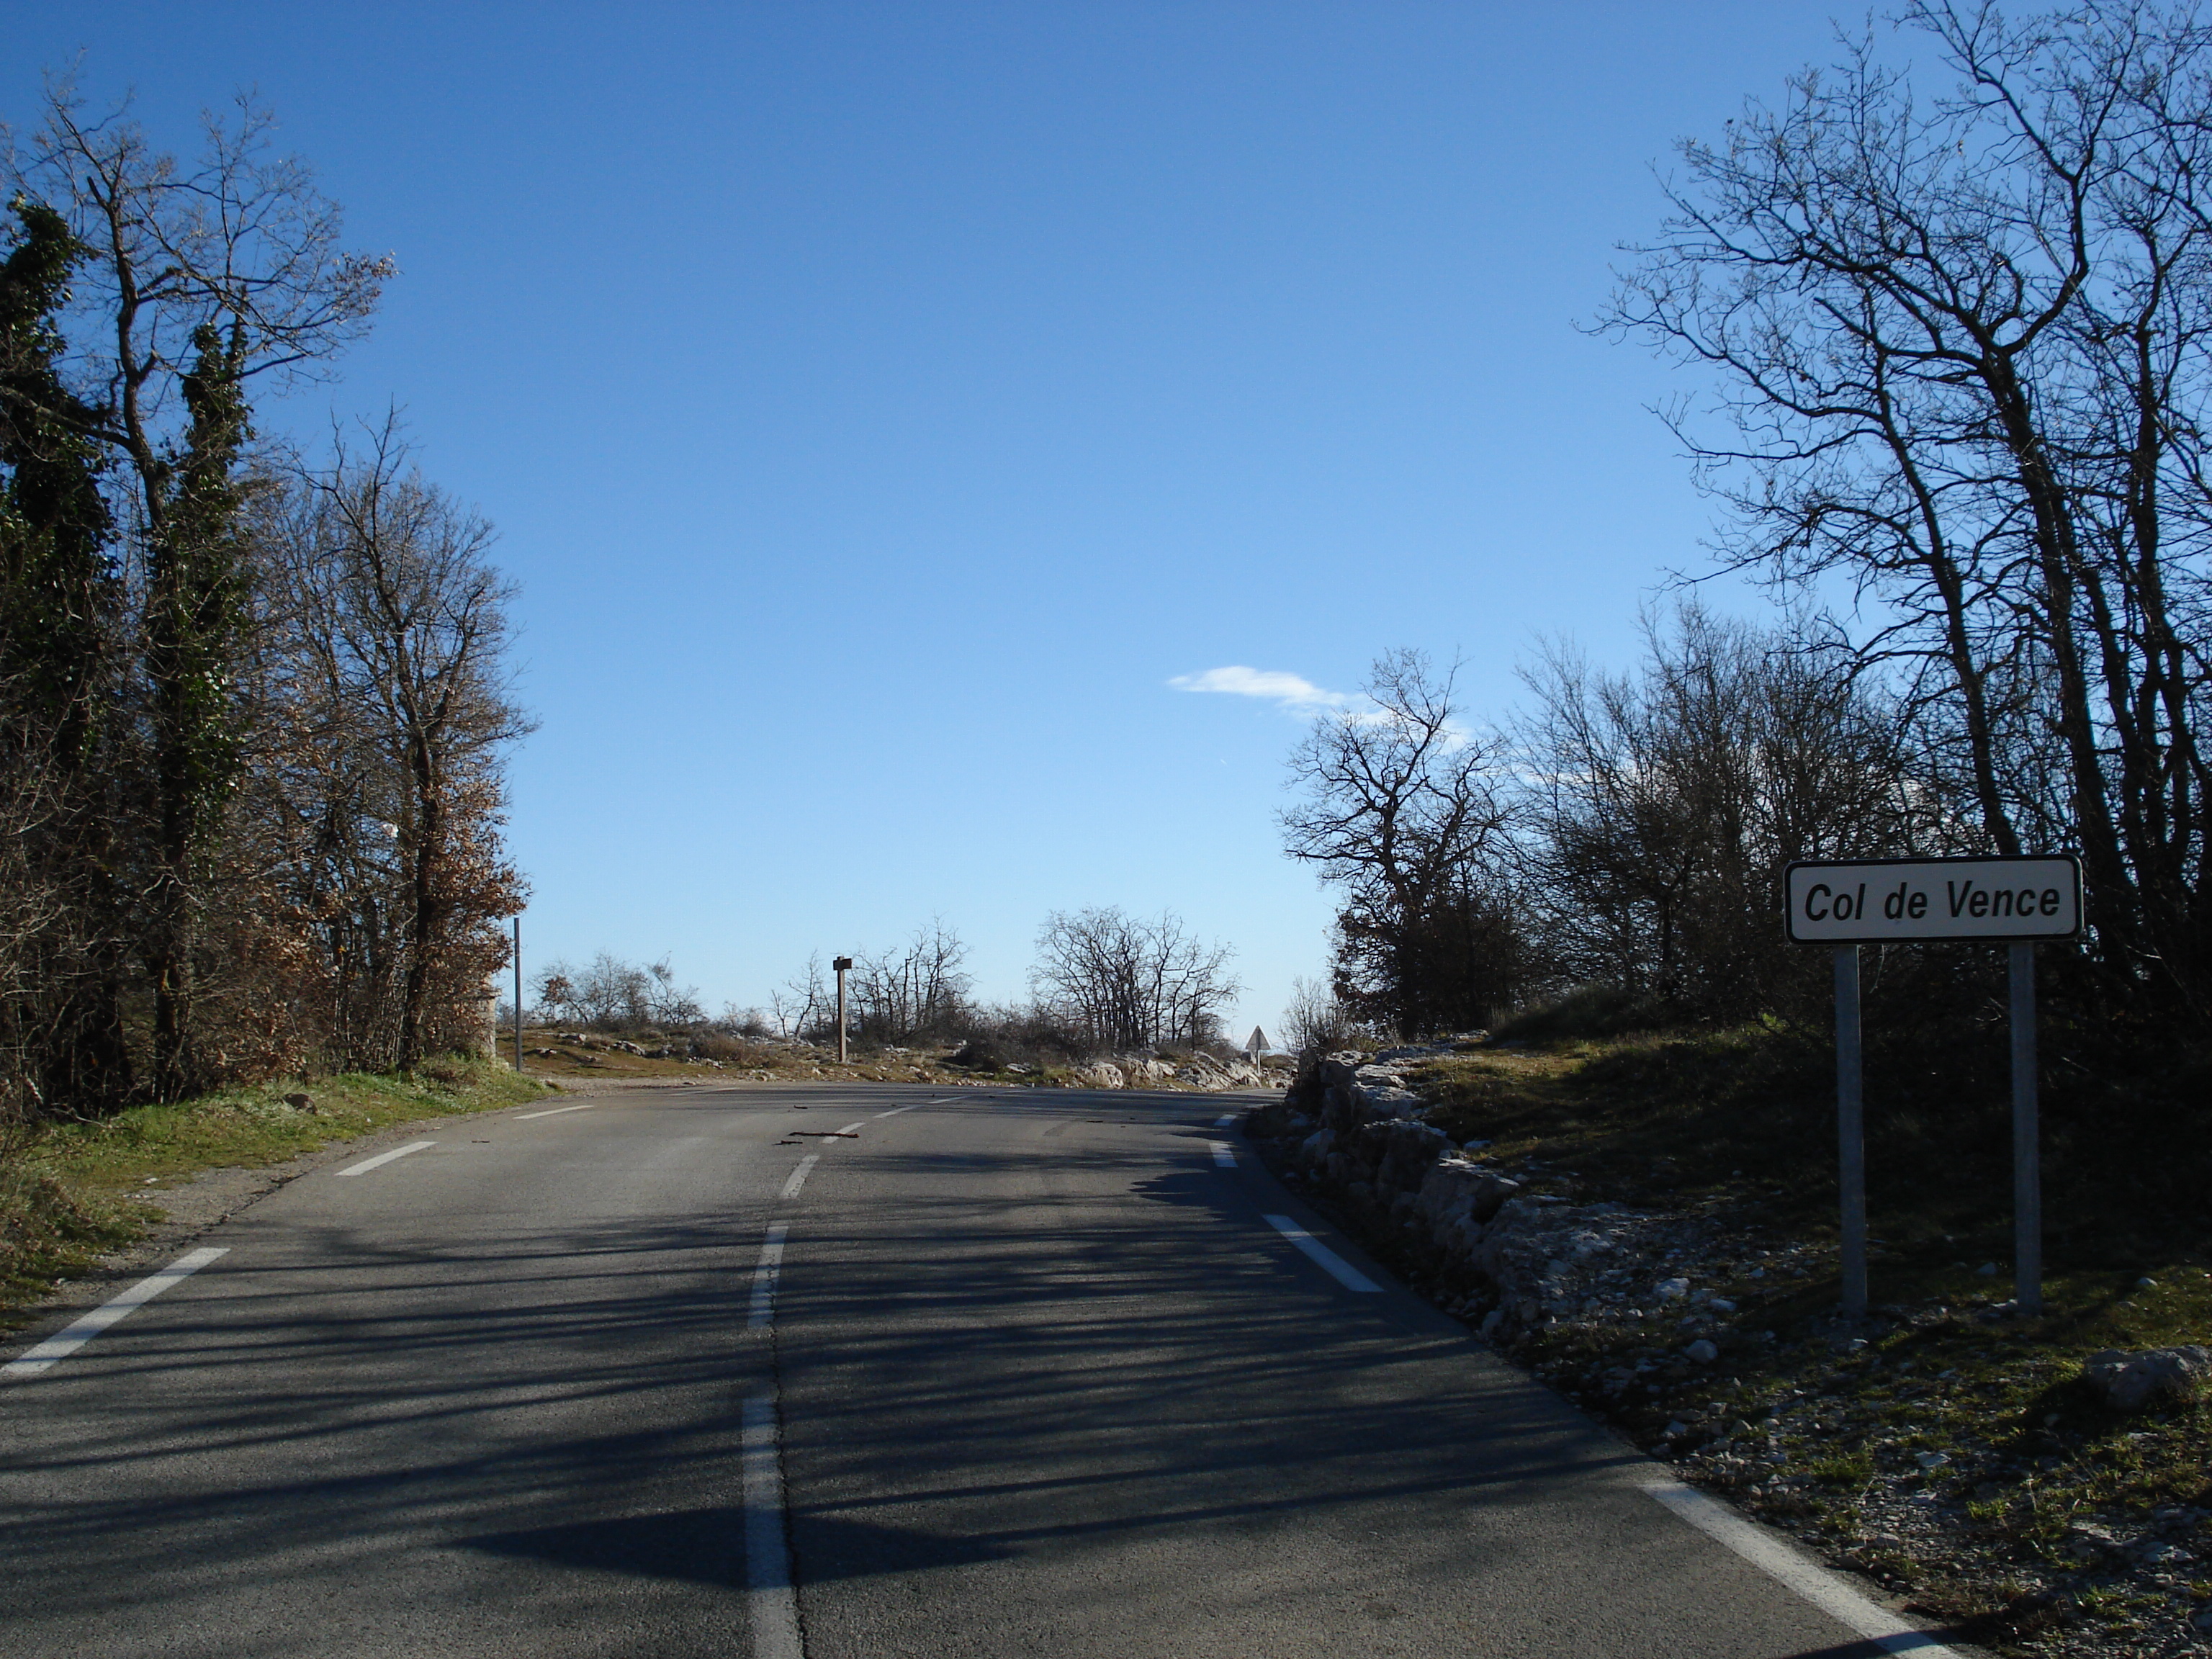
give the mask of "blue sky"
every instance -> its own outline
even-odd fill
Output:
[[[255,87],[346,212],[355,246],[395,253],[404,273],[339,378],[261,411],[271,430],[402,405],[428,471],[501,527],[500,558],[522,584],[521,692],[543,724],[514,759],[512,847],[533,884],[526,955],[662,957],[712,1002],[758,1003],[810,953],[876,949],[939,915],[967,939],[982,994],[1016,997],[1043,915],[1092,903],[1170,909],[1235,947],[1248,990],[1235,1024],[1274,1023],[1293,976],[1322,969],[1329,899],[1278,852],[1284,757],[1309,714],[1266,696],[1176,689],[1212,670],[1242,666],[1348,690],[1377,652],[1407,644],[1466,660],[1462,684],[1478,722],[1516,700],[1515,666],[1538,636],[1570,634],[1601,662],[1632,657],[1636,612],[1668,569],[1698,569],[1711,514],[1649,405],[1695,385],[1640,351],[1579,333],[1606,295],[1613,245],[1656,226],[1656,163],[1828,47],[1827,9],[1786,4],[1059,3],[264,5],[10,5],[0,118],[31,116],[40,70],[72,62],[97,100],[131,88],[155,138],[187,148],[198,109]]]

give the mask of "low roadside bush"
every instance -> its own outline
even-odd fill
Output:
[[[1021,1064],[1041,1069],[1087,1060],[1099,1052],[1097,1046],[1048,1011],[1033,1006],[1005,1006],[969,1011],[960,1033],[961,1044],[950,1063],[976,1070],[1001,1070],[1010,1064]]]
[[[46,1170],[0,1164],[0,1310],[46,1291],[56,1275],[80,1266],[92,1255],[126,1243],[136,1229],[111,1200],[74,1189]]]
[[[1560,994],[1521,1006],[1491,1030],[1492,1041],[1552,1042],[1607,1038],[1630,1032],[1659,1030],[1678,1023],[1678,1015],[1662,1000],[1601,983],[1578,986]]]

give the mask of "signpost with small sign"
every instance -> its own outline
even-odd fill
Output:
[[[2003,943],[2009,946],[2009,1015],[2014,1156],[2015,1304],[2023,1313],[2040,1310],[2041,1233],[2033,950],[2036,943],[2078,938],[2082,912],[2080,866],[2072,857],[1988,857],[1796,862],[1784,877],[1786,931],[1792,942],[1832,946],[1836,1002],[1839,1173],[1841,1193],[1843,1304],[1847,1317],[1863,1318],[1868,1304],[1858,949],[1863,944]]]
[[[837,1062],[842,1065],[848,1060],[848,1029],[846,975],[854,966],[854,957],[839,956],[833,958],[833,969],[836,974],[837,1014]]]

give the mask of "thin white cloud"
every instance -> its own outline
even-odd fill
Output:
[[[1243,665],[1229,665],[1175,677],[1167,683],[1171,688],[1184,691],[1226,694],[1271,701],[1285,709],[1302,714],[1346,707],[1364,702],[1359,695],[1331,691],[1317,686],[1297,674],[1282,671],[1262,671]]]

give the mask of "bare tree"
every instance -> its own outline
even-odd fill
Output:
[[[653,1025],[665,1030],[687,1030],[704,1024],[708,1018],[696,986],[678,986],[670,959],[665,957],[646,966],[650,982],[648,992],[648,1016]]]
[[[1338,999],[1328,983],[1301,977],[1293,979],[1291,999],[1280,1017],[1280,1030],[1285,1042],[1295,1051],[1343,1049],[1370,1036],[1353,1011]]]
[[[1228,972],[1231,947],[1199,941],[1171,912],[1146,921],[1110,906],[1051,915],[1040,931],[1030,981],[1041,1005],[1094,1045],[1118,1051],[1208,1040],[1218,1036],[1220,1015],[1243,988]]]
[[[1805,962],[1785,947],[1773,918],[1783,869],[1796,858],[1876,856],[1938,847],[1973,826],[1948,823],[1939,799],[1907,785],[1894,710],[1880,704],[1845,663],[1821,658],[1779,629],[1756,629],[1683,606],[1666,626],[1647,617],[1648,659],[1639,675],[1595,674],[1565,647],[1553,647],[1527,677],[1537,700],[1520,734],[1528,768],[1519,847],[1549,954],[1547,977],[1565,983],[1595,980],[1720,1015],[1757,1012]]]
[[[2079,848],[2096,945],[2114,992],[2159,988],[2197,1020],[2212,1018],[2212,890],[2206,869],[2208,564],[2212,533],[2205,399],[2212,381],[2212,40],[2192,6],[2094,0],[2042,15],[2006,15],[1991,5],[1913,0],[1901,25],[1936,48],[1949,81],[1929,96],[1881,59],[1876,39],[1845,40],[1837,64],[1795,76],[1779,105],[1749,104],[1718,143],[1686,142],[1668,222],[1625,276],[1606,321],[1712,374],[1714,398],[1674,414],[1707,483],[1736,510],[1733,561],[1788,583],[1837,575],[1855,585],[1875,623],[1858,641],[1864,661],[1896,669],[1942,785],[1956,780],[1996,850]]]
[[[509,694],[504,654],[513,587],[487,559],[490,527],[421,477],[389,419],[355,453],[340,434],[327,469],[299,471],[261,518],[272,599],[269,620],[288,739],[283,757],[304,902],[320,923],[332,963],[338,1044],[353,1062],[411,1066],[464,1029],[480,985],[507,957],[501,919],[520,908],[521,885],[498,842],[505,751],[532,726]]]
[[[811,954],[803,970],[771,994],[771,1014],[780,1035],[790,1040],[817,1041],[825,1033],[835,1041],[836,997],[818,953]]]
[[[1338,922],[1337,994],[1358,1004],[1364,1016],[1409,1032],[1480,1023],[1492,1004],[1516,989],[1520,953],[1511,898],[1498,873],[1510,805],[1502,779],[1501,747],[1465,730],[1454,703],[1455,670],[1437,672],[1422,653],[1400,649],[1376,659],[1364,690],[1370,706],[1322,717],[1290,757],[1291,781],[1304,798],[1279,816],[1286,855],[1309,865],[1345,896]]]
[[[708,1020],[696,986],[679,986],[669,957],[639,965],[603,951],[580,971],[558,961],[539,970],[540,1005],[552,1016],[602,1030],[684,1030],[702,1027]]]
[[[541,1021],[559,1025],[574,1023],[577,1019],[574,970],[563,960],[556,959],[537,969],[530,981],[535,995],[538,1016]]]
[[[602,950],[577,976],[573,999],[589,1026],[604,1030],[639,1029],[649,1022],[653,986],[651,977],[642,968]]]
[[[954,931],[937,918],[896,950],[857,957],[851,984],[858,1034],[865,1041],[890,1045],[950,1037],[960,1022],[973,980],[963,969],[968,950]]]

